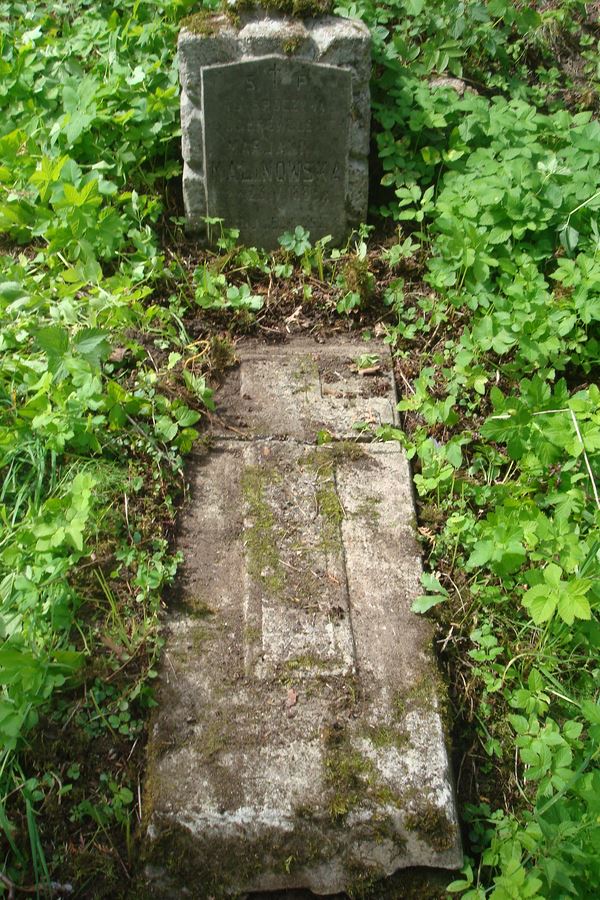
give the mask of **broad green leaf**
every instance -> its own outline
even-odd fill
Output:
[[[587,721],[595,725],[600,725],[600,703],[585,699],[581,703],[582,712]]]
[[[522,603],[528,610],[535,624],[540,624],[550,619],[554,613],[558,602],[557,598],[550,593],[547,585],[537,585],[526,592],[523,597]]]
[[[586,597],[576,592],[572,592],[566,589],[562,594],[558,602],[558,613],[568,626],[572,624],[575,618],[585,620],[591,619],[591,610],[590,605]]]
[[[159,438],[167,442],[171,441],[176,437],[178,430],[178,425],[168,416],[164,415],[158,417],[155,422],[155,432]]]
[[[550,562],[545,568],[543,574],[544,580],[550,585],[555,588],[558,588],[561,582],[562,569],[557,564]]]
[[[494,548],[491,541],[479,541],[467,560],[467,568],[470,569],[482,567],[491,559]]]
[[[107,332],[96,328],[82,328],[75,336],[72,341],[72,345],[74,350],[90,362],[92,365],[97,366],[110,355],[111,348]]]
[[[34,333],[35,338],[38,345],[49,357],[62,357],[67,351],[69,342],[67,330],[59,326],[46,326],[37,329]]]
[[[441,595],[421,595],[416,597],[411,606],[411,611],[418,613],[424,613],[435,606],[447,600],[447,596]]]

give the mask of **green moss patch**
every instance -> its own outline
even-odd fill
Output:
[[[265,467],[249,466],[243,471],[241,480],[242,492],[250,521],[244,531],[244,545],[246,549],[248,571],[251,576],[262,584],[271,595],[280,595],[285,585],[285,577],[282,566],[277,541],[277,529],[275,517],[266,497],[266,491],[268,484],[278,477],[276,472]]]
[[[144,860],[164,874],[162,882],[167,889],[174,883],[196,884],[202,887],[201,897],[212,897],[216,900],[238,896],[239,885],[250,882],[264,871],[288,873],[299,867],[327,859],[332,850],[316,824],[305,818],[299,818],[298,825],[287,832],[268,828],[261,837],[245,839],[209,832],[199,836],[191,834],[185,827],[171,823],[168,827],[159,829],[159,837],[145,848]]]
[[[427,803],[417,809],[406,817],[405,824],[406,828],[416,833],[421,840],[429,844],[435,851],[442,852],[449,849],[454,845],[456,838],[456,826],[448,820],[446,813],[432,803]]]
[[[325,752],[324,765],[327,784],[331,793],[329,801],[329,810],[333,820],[343,820],[351,810],[364,801],[371,780],[376,772],[373,763],[352,746],[345,729],[333,726],[325,733]]]
[[[321,536],[322,540],[322,549],[326,551],[341,549],[341,535],[340,526],[345,516],[345,512],[336,490],[335,477],[336,465],[346,460],[355,460],[366,458],[363,447],[351,441],[340,441],[327,446],[319,447],[306,453],[300,460],[300,465],[313,470],[317,479],[316,497],[318,510],[322,518]]]
[[[390,725],[368,726],[365,730],[364,734],[376,749],[395,747],[399,750],[403,750],[410,742],[408,734],[396,725],[396,724]]]
[[[210,36],[218,33],[221,28],[223,20],[221,15],[213,11],[204,9],[183,19],[181,23],[182,27],[193,34],[201,36]]]
[[[374,495],[364,498],[354,513],[355,517],[362,520],[372,527],[376,527],[379,523],[381,516],[379,507],[382,501],[381,497]]]
[[[334,6],[332,0],[261,0],[257,3],[252,0],[239,0],[233,8],[238,12],[255,10],[259,10],[302,18],[312,18],[332,14]]]

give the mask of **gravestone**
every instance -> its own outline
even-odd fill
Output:
[[[218,395],[220,415],[213,429],[210,452],[195,461],[191,479],[192,499],[177,542],[186,557],[169,617],[156,714],[149,741],[149,760],[144,803],[146,888],[149,897],[239,898],[248,892],[307,888],[318,894],[357,893],[369,881],[409,868],[450,869],[462,866],[462,853],[441,713],[443,695],[432,650],[430,623],[410,610],[420,590],[421,561],[414,529],[414,511],[409,466],[398,442],[370,443],[364,426],[397,425],[395,389],[389,347],[371,341],[367,349],[379,358],[372,375],[362,376],[355,365],[366,344],[345,339],[325,343],[296,339],[280,347],[248,341],[240,349],[240,368],[230,374]],[[363,424],[358,442],[355,421]]]
[[[195,34],[193,17],[179,35],[179,53],[182,88],[181,113],[184,166],[183,187],[187,221],[191,231],[202,231],[205,217],[220,217],[226,226],[239,228],[242,242],[272,249],[278,246],[279,235],[300,225],[309,230],[312,242],[329,234],[339,244],[366,216],[368,182],[370,35],[363,23],[327,17],[306,21],[255,13],[242,13],[238,26],[223,15],[200,19],[203,24]]]

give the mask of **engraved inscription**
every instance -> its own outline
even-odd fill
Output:
[[[227,226],[240,228],[242,240],[269,248],[276,247],[281,233],[301,224],[310,231],[312,241],[330,233],[337,242],[343,239],[346,228],[345,202],[351,93],[349,72],[323,65],[274,57],[207,67],[203,71],[203,99],[206,159],[208,215],[221,217]]]

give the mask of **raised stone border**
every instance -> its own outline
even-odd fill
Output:
[[[371,38],[367,28],[361,21],[329,17],[302,20],[253,12],[240,14],[240,22],[237,26],[225,15],[213,16],[197,34],[185,26],[180,33],[178,45],[181,86],[182,153],[184,158],[183,191],[186,215],[190,231],[201,232],[204,227],[203,218],[213,214],[207,203],[204,127],[202,103],[203,92],[202,73],[205,67],[274,57],[322,64],[351,72],[351,106],[346,174],[346,213],[348,230],[366,220],[368,193],[368,163],[370,120],[370,100],[369,85],[371,65],[370,54]],[[290,222],[291,227],[302,223]]]

